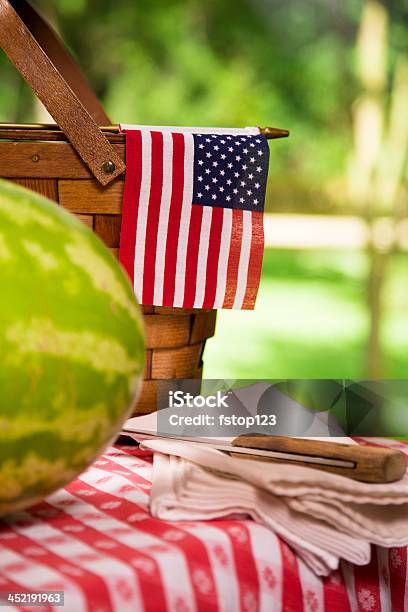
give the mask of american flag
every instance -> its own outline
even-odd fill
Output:
[[[269,149],[266,139],[256,127],[238,130],[193,128],[160,128],[136,126],[121,126],[126,133],[126,147],[127,167],[121,229],[120,260],[132,279],[136,295],[142,305],[207,309],[220,308],[253,309],[259,285],[264,245],[263,213],[269,158]]]

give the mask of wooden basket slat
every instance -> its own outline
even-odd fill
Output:
[[[146,339],[146,348],[168,348],[185,346],[189,343],[191,324],[191,317],[173,315],[164,315],[160,316],[153,314],[144,316]]]
[[[195,344],[201,342],[215,334],[216,319],[216,311],[212,311],[208,312],[204,312],[197,314],[193,317],[193,320],[191,329],[190,344]]]
[[[58,181],[55,179],[46,179],[42,178],[38,179],[32,178],[15,178],[13,182],[36,192],[57,202],[58,202]]]
[[[160,349],[153,351],[152,358],[152,379],[193,378],[197,370],[200,366],[203,349],[203,343],[199,343],[194,345],[190,345],[175,349]]]
[[[0,176],[4,178],[44,178],[67,179],[92,179],[93,177],[72,146],[66,143],[17,142],[0,142]],[[124,156],[124,145],[113,145],[119,148],[119,152]],[[39,161],[32,161],[35,156],[39,157]]]
[[[60,130],[55,128],[55,124],[48,124],[50,129],[39,129],[37,124],[29,124],[19,125],[16,129],[15,124],[4,124],[3,121],[0,125],[0,137],[4,140],[19,141],[63,142],[68,143],[66,135]],[[125,133],[118,132],[120,126],[108,126],[112,129],[117,130],[116,134],[105,130],[108,128],[101,128],[107,140],[112,144],[125,144]]]
[[[120,244],[121,215],[95,215],[94,220],[94,231],[104,242],[109,248],[118,248]]]
[[[144,370],[144,374],[143,376],[144,380],[148,380],[152,378],[151,374],[152,372],[152,355],[153,351],[148,349],[146,350],[145,351],[145,359]]]
[[[103,189],[96,181],[80,180],[61,180],[59,183],[59,200],[62,205],[73,213],[80,213],[84,212],[101,215],[105,214],[112,215],[117,215],[121,213],[122,207],[124,185],[124,181],[118,180],[107,187]]]
[[[153,309],[155,314],[166,315],[177,315],[181,314],[185,315],[189,315],[207,312],[212,312],[211,310],[205,309],[189,309],[185,308],[181,309],[180,308],[160,307],[155,306]]]

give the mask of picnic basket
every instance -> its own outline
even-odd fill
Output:
[[[56,123],[47,125],[0,124],[0,178],[5,178],[46,196],[76,215],[100,237],[117,258],[119,253],[122,202],[125,171],[125,136],[110,121],[93,91],[58,36],[26,0],[0,0],[0,45],[18,70],[47,109]],[[201,379],[203,363],[202,356],[206,340],[215,334],[216,311],[143,306],[146,337],[146,356],[143,388],[135,412],[139,414],[155,410],[157,403],[157,381],[165,379]],[[264,133],[271,138],[286,136],[286,130],[265,128]]]

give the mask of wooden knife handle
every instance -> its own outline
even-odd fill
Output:
[[[316,469],[320,469],[351,478],[355,480],[372,483],[388,483],[396,481],[403,477],[407,468],[406,456],[399,450],[366,446],[288,437],[259,435],[249,435],[236,438],[232,441],[232,445],[237,447],[284,452],[284,453],[320,459],[346,461],[353,464],[349,467],[339,467],[315,463],[305,462],[298,458],[294,459],[293,463]],[[280,459],[250,455],[245,455],[237,453],[236,457],[270,461],[286,461]]]

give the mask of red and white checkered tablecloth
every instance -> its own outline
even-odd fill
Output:
[[[150,517],[148,510],[152,465],[152,456],[133,447],[113,447],[76,480],[38,505],[0,523],[0,591],[61,590],[65,592],[65,609],[69,612],[131,612],[172,610],[176,612],[215,611],[319,612],[323,611],[400,612],[408,609],[407,566],[407,548],[384,549],[375,548],[370,566],[356,567],[344,562],[341,569],[324,580],[315,576],[284,542],[267,529],[249,520],[222,520],[207,522],[164,522]],[[408,445],[392,442],[408,454]],[[59,610],[63,608],[37,607],[32,610]]]

